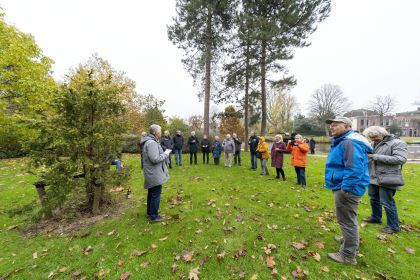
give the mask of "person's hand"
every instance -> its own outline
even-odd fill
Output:
[[[288,140],[288,144],[291,144],[291,140]]]
[[[373,158],[373,154],[369,153],[368,156],[368,158]]]

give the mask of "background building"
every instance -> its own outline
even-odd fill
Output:
[[[387,129],[390,133],[396,134],[407,137],[420,137],[420,107],[418,107],[416,111],[402,112],[395,115],[387,115],[383,117],[382,122],[380,121],[380,117],[374,111],[366,109],[360,109],[349,111],[343,115],[349,118],[353,121],[353,129],[360,132],[363,132],[363,130],[370,126],[381,126]]]

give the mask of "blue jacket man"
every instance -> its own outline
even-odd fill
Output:
[[[372,153],[372,149],[367,139],[351,129],[352,121],[345,117],[337,117],[326,121],[330,126],[331,133],[333,137],[332,144],[326,165],[325,176],[326,188],[333,191],[335,206],[337,220],[340,226],[343,236],[339,240],[341,244],[340,250],[335,253],[328,253],[328,257],[333,260],[340,263],[355,265],[357,264],[355,257],[359,244],[359,235],[357,217],[357,210],[361,200],[361,196],[365,193],[366,189],[369,185],[368,160],[368,153]]]
[[[350,130],[339,136],[333,138],[332,144],[326,165],[325,176],[326,188],[332,190],[341,190],[352,193],[358,196],[362,196],[365,192],[370,180],[368,168],[368,159],[367,154],[372,152],[372,149],[367,139],[361,135]]]

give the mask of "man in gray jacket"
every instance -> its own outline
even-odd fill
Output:
[[[404,182],[402,176],[401,171],[402,165],[406,162],[408,153],[407,144],[403,141],[389,134],[384,127],[377,126],[372,126],[364,130],[363,134],[373,142],[374,153],[369,154],[369,165],[370,183],[368,191],[372,209],[372,213],[370,217],[363,219],[366,223],[381,223],[382,213],[382,206],[385,210],[387,219],[387,227],[381,229],[382,233],[393,234],[400,230],[397,208],[393,198],[397,190],[400,190]]]
[[[158,213],[162,188],[162,184],[169,180],[169,176],[166,164],[166,160],[171,150],[168,149],[164,152],[159,142],[161,135],[161,126],[154,124],[150,126],[149,135],[145,136],[141,141],[141,145],[143,160],[144,184],[144,188],[148,190],[147,203],[147,217],[152,222],[159,222],[164,220]]]
[[[232,139],[230,134],[228,134],[227,133],[226,138],[223,142],[223,147],[225,155],[225,167],[231,167],[232,165],[232,160],[233,154],[235,151],[235,144],[233,139]]]

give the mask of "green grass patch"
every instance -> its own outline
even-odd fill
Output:
[[[309,156],[307,172],[308,189],[304,192],[295,183],[295,176],[288,154],[285,159],[286,182],[274,180],[275,170],[270,168],[271,176],[261,176],[258,171],[249,170],[249,155],[243,152],[243,165],[226,168],[222,166],[207,165],[189,166],[184,154],[184,166],[171,169],[169,182],[164,185],[161,203],[161,213],[173,218],[164,224],[149,224],[146,219],[146,192],[143,188],[143,179],[138,155],[124,155],[124,162],[133,168],[130,185],[133,192],[132,205],[117,217],[106,219],[88,228],[89,235],[80,237],[87,230],[61,235],[47,234],[29,238],[18,231],[32,223],[31,217],[39,208],[36,191],[32,184],[37,179],[25,172],[25,159],[1,160],[0,171],[0,276],[11,273],[8,279],[47,279],[49,275],[55,279],[68,279],[77,271],[88,279],[118,279],[125,271],[132,274],[131,279],[187,279],[191,270],[199,266],[199,279],[238,279],[241,274],[248,280],[255,275],[260,279],[271,279],[272,270],[266,266],[267,255],[274,257],[279,280],[283,276],[293,280],[292,272],[299,267],[308,274],[306,279],[392,279],[419,279],[419,231],[403,231],[397,235],[387,237],[385,241],[378,239],[380,225],[367,225],[360,228],[362,242],[358,259],[359,264],[355,267],[339,265],[328,260],[325,254],[339,250],[333,235],[340,235],[340,230],[335,220],[333,196],[323,185],[325,158]],[[420,178],[420,165],[406,164],[403,169],[406,185],[395,197],[402,224],[418,228],[420,208],[418,186]],[[359,221],[371,213],[367,193],[359,209]],[[301,243],[303,239],[307,244],[306,248],[297,250],[292,247],[292,242]],[[277,248],[266,252],[268,244],[274,244]],[[320,241],[326,248],[320,249],[315,243]],[[313,257],[316,252],[321,256],[319,262]],[[321,271],[326,266],[330,272]]]

